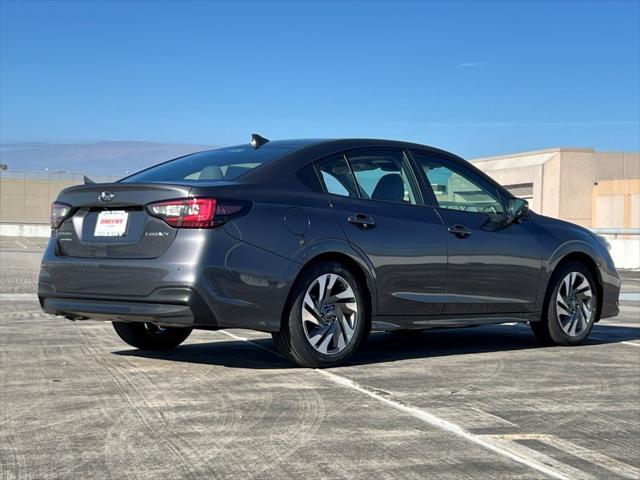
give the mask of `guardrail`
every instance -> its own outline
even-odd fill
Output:
[[[640,235],[640,228],[592,228],[591,231],[599,235],[611,235],[615,238],[620,235],[627,235],[636,236]]]

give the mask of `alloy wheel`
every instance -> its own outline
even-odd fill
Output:
[[[358,319],[358,304],[353,289],[344,278],[336,274],[331,273],[321,275],[314,280],[306,291],[302,305],[302,324],[305,335],[310,345],[319,352],[326,355],[333,355],[342,352],[353,339]]]
[[[572,337],[580,335],[588,326],[594,314],[593,291],[588,279],[581,272],[570,272],[563,279],[558,290],[556,298],[556,314],[557,320],[564,333]]]

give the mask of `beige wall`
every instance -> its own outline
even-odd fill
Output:
[[[7,223],[40,223],[47,224],[49,220],[50,205],[56,198],[59,192],[66,187],[83,183],[84,179],[83,175],[77,174],[63,174],[44,172],[26,172],[0,171],[0,222]],[[119,177],[100,177],[99,181],[114,181]]]
[[[593,152],[568,151],[561,153],[560,158],[559,194],[558,217],[586,227],[592,227],[592,194],[594,162]],[[544,176],[546,181],[549,176]]]
[[[640,180],[640,152],[597,152],[592,149],[570,148],[558,148],[542,151],[521,153],[504,156],[479,159],[474,161],[475,165],[503,185],[532,184],[533,197],[530,201],[531,208],[542,214],[567,220],[590,228],[640,228],[640,196],[638,191]]]
[[[592,199],[592,209],[593,223],[602,228],[640,228],[640,179],[625,179],[621,180],[607,180],[599,182],[593,186]]]

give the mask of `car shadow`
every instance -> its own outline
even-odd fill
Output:
[[[392,362],[412,359],[510,351],[539,348],[545,348],[538,343],[526,324],[520,325],[502,325],[455,329],[418,331],[400,334],[381,332],[372,333],[357,352],[343,366],[350,366]],[[233,340],[191,344],[186,343],[173,350],[167,351],[153,351],[133,349],[112,352],[117,355],[140,357],[171,361],[254,369],[280,369],[297,368],[293,364],[279,355],[271,339],[266,337],[248,341]],[[597,325],[585,345],[590,346],[640,340],[640,328],[609,325]]]

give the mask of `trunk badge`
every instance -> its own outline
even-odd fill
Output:
[[[103,202],[109,202],[116,196],[112,193],[107,191],[103,191],[98,197],[98,201],[99,200]]]

